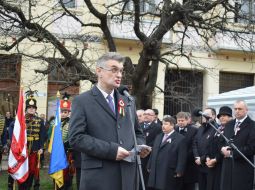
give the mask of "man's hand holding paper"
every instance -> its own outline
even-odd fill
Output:
[[[144,145],[138,145],[139,148],[140,146],[140,150],[138,151],[141,158],[143,158],[147,157],[150,153],[152,149],[150,146]]]
[[[136,151],[134,147],[130,152],[129,150],[129,156],[125,157],[126,158],[122,159],[128,162],[135,162],[136,159],[136,155],[139,154],[141,158],[146,158],[144,157],[148,156],[151,151],[151,147],[146,145],[137,145]]]

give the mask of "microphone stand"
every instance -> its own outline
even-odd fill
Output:
[[[234,144],[232,139],[228,139],[225,135],[222,134],[220,130],[211,123],[212,122],[208,120],[210,119],[205,117],[208,124],[216,130],[225,141],[231,148],[231,150],[229,151],[231,151],[230,155],[234,154],[233,153],[233,150],[237,151],[239,155],[243,157],[255,170],[255,166],[240,150],[234,145],[236,144]]]
[[[137,176],[138,179],[137,180],[137,185],[136,189],[138,190],[139,189],[139,185],[138,181],[139,181],[139,177],[140,175],[141,184],[142,186],[142,190],[145,190],[144,180],[142,171],[140,155],[138,153],[137,146],[137,142],[134,126],[134,120],[131,109],[132,103],[135,100],[130,96],[128,96],[128,102],[127,106],[130,117],[131,123],[132,132],[134,140],[134,148],[136,155],[136,161],[138,165],[139,175],[139,176]]]

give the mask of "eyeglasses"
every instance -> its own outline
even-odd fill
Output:
[[[123,74],[124,70],[125,69],[120,69],[116,67],[109,68],[101,67],[100,68],[107,71],[110,71],[115,74],[118,73],[119,73]]]

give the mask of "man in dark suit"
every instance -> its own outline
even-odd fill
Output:
[[[1,142],[3,145],[8,143],[6,142],[9,141],[9,136],[8,131],[9,133],[9,127],[11,123],[15,120],[11,115],[12,114],[8,111],[7,110],[5,117],[6,118],[2,118],[0,114],[0,118],[1,120],[0,122],[1,122],[0,126]],[[1,164],[1,160],[0,158],[0,162]]]
[[[136,162],[128,162],[123,160],[130,155],[130,151],[134,148],[134,139],[132,133],[132,122],[134,122],[134,128],[138,144],[145,144],[143,133],[138,123],[134,104],[132,107],[132,118],[127,109],[127,105],[128,101],[126,97],[119,94],[116,90],[120,85],[122,77],[124,57],[117,53],[113,52],[109,52],[98,59],[96,67],[96,73],[98,77],[98,83],[90,90],[78,96],[73,100],[71,117],[70,122],[69,138],[70,146],[74,149],[81,152],[82,161],[81,166],[81,175],[80,190],[134,190],[136,185],[137,166]],[[146,156],[147,152],[144,150],[141,156]]]
[[[154,108],[152,109],[155,114],[155,118],[154,122],[157,124],[160,124],[160,127],[162,125],[162,121],[158,118],[160,117],[158,117],[159,113],[158,109]]]
[[[199,167],[198,172],[198,177],[199,189],[202,190],[206,190],[207,186],[208,174],[208,167],[206,164],[208,154],[208,150],[209,146],[212,141],[215,131],[209,124],[205,119],[203,116],[202,120],[202,124],[199,128],[194,140],[193,145],[193,153],[195,158],[195,162],[198,166]],[[215,120],[216,116],[216,112],[214,108],[206,108],[204,111],[205,114],[210,117],[209,121],[216,126],[216,122]]]
[[[235,102],[234,107],[234,111],[235,119],[226,124],[224,131],[224,135],[228,138],[233,140],[233,142],[240,151],[253,163],[255,162],[253,158],[255,151],[255,122],[247,115],[248,111],[247,104],[243,101],[240,100]],[[222,184],[221,189],[228,190],[253,190],[253,184],[254,170],[252,166],[251,167],[247,161],[245,161],[234,149],[231,157],[231,152],[230,147],[225,144],[221,149],[224,156],[222,170]]]
[[[146,145],[150,146],[152,147],[156,136],[163,131],[161,129],[161,124],[159,123],[155,123],[155,114],[153,110],[151,109],[146,109],[144,113],[145,117],[144,120],[145,120],[141,127],[143,128],[143,132],[146,138]]]
[[[182,185],[181,178],[184,172],[185,168],[187,152],[187,147],[185,141],[185,137],[174,130],[175,123],[175,119],[171,116],[163,117],[162,129],[163,133],[157,135],[154,144],[150,158],[148,164],[149,178],[148,182],[148,186],[156,190],[180,190]]]
[[[144,120],[145,120],[141,127],[143,128],[143,133],[146,139],[146,145],[150,146],[151,147],[153,146],[154,142],[155,139],[158,134],[162,133],[161,124],[159,123],[155,123],[155,118],[156,120],[155,113],[152,109],[146,109],[144,113]],[[145,185],[147,184],[148,178],[147,164],[149,159],[149,156],[146,157],[142,159],[141,160],[143,172],[143,174]]]
[[[142,125],[144,122],[144,110],[142,109],[137,110],[136,112],[138,119],[139,124]]]
[[[198,180],[198,176],[197,175],[198,171],[198,167],[195,163],[195,158],[194,160],[192,145],[198,129],[190,124],[189,123],[189,115],[185,112],[180,112],[176,115],[177,121],[177,126],[175,127],[175,131],[185,136],[185,142],[187,145],[187,162],[186,167],[183,178],[183,183],[182,190],[195,190],[195,184]]]
[[[4,152],[7,152],[5,153],[9,152],[9,151],[11,144],[13,131],[15,122],[15,120],[13,120],[9,125],[7,135],[8,135],[7,139],[6,144],[3,144],[4,148]],[[8,176],[8,190],[13,190],[14,180],[10,174]]]

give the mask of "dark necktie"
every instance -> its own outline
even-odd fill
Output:
[[[240,121],[237,121],[234,127],[234,132],[236,136],[237,133],[240,129],[240,127],[239,127],[241,123]]]
[[[144,129],[146,129],[149,125],[149,123],[144,123]]]
[[[107,97],[109,107],[110,107],[113,112],[114,114],[115,112],[114,106],[113,102],[113,99],[109,94]]]
[[[180,128],[179,131],[180,134],[185,135],[185,133],[186,133],[184,128]]]

